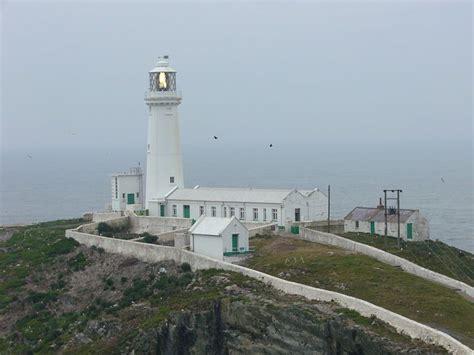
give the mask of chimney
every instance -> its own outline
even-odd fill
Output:
[[[379,201],[379,206],[378,204],[377,209],[384,209],[384,205],[382,203],[382,198],[380,198]]]

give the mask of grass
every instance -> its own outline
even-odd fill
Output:
[[[474,346],[474,304],[465,299],[455,291],[404,272],[398,268],[390,266],[363,255],[353,254],[344,250],[315,243],[281,237],[253,238],[253,246],[257,248],[254,257],[247,260],[246,266],[266,273],[311,286],[330,290],[350,295],[362,299],[410,318],[450,333],[469,346]]]
[[[62,220],[55,222],[47,222],[20,228],[9,240],[0,242],[0,248],[6,248],[8,252],[0,254],[0,308],[7,306],[9,303],[15,300],[15,292],[26,283],[26,278],[32,273],[43,269],[58,256],[70,253],[79,245],[75,240],[64,238],[65,230],[79,226],[83,221],[80,219]]]
[[[390,237],[387,238],[387,247],[385,247],[385,241],[383,236],[374,236],[364,233],[343,233],[343,237],[378,248],[408,260],[433,271],[440,273],[468,284],[474,287],[474,255],[470,253],[448,245],[442,242],[429,240],[425,241],[411,242],[401,241],[401,248],[397,248],[397,242],[396,238]]]

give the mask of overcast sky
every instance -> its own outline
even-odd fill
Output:
[[[46,3],[39,4],[2,2],[1,144],[5,150],[45,146],[62,147],[95,145],[99,148],[119,144],[132,147],[146,146],[147,112],[143,99],[147,89],[148,71],[153,68],[159,55],[169,54],[172,66],[178,71],[178,85],[184,96],[179,112],[184,146],[206,145],[212,135],[217,135],[231,145],[256,144],[270,137],[272,141],[295,145],[310,142],[379,143],[386,139],[393,142],[447,142],[472,140],[472,12],[470,1],[408,2],[392,1],[295,3],[290,1],[275,3],[76,3],[72,4]]]

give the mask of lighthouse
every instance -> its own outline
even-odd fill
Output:
[[[177,91],[176,80],[176,71],[169,66],[168,56],[160,57],[155,67],[149,73],[149,89],[145,96],[145,101],[148,108],[148,127],[147,150],[146,181],[146,192],[145,205],[152,215],[163,215],[165,205],[164,198],[170,191],[177,187],[184,187],[180,135],[178,113],[178,107],[181,102],[181,94]]]

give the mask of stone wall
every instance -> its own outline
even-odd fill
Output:
[[[174,242],[176,234],[180,234],[185,233],[190,229],[188,228],[181,228],[183,229],[178,229],[163,233],[157,234],[157,237],[162,241],[169,241],[173,240]]]
[[[473,354],[470,349],[449,335],[362,300],[335,292],[316,288],[281,279],[255,270],[217,260],[185,250],[170,247],[148,244],[125,240],[107,238],[80,232],[83,226],[75,229],[66,231],[66,237],[74,239],[84,245],[100,247],[109,252],[137,258],[144,261],[155,263],[166,260],[173,260],[178,263],[188,262],[194,270],[214,268],[227,270],[239,273],[258,280],[272,286],[277,289],[289,294],[299,295],[311,300],[315,300],[327,302],[335,302],[344,307],[354,310],[367,317],[374,316],[391,325],[399,331],[413,338],[417,338],[429,343],[433,343],[444,347],[454,354]]]
[[[149,216],[136,216],[130,215],[130,232],[140,234],[146,232],[155,235],[175,230],[187,228],[189,229],[192,225],[192,220],[188,218],[159,217]]]
[[[430,270],[397,256],[386,252],[374,247],[332,234],[309,229],[302,227],[298,238],[305,240],[338,247],[360,253],[374,258],[389,265],[401,267],[405,271],[428,280],[439,283],[450,288],[458,289],[471,297],[474,297],[474,288],[462,282]]]
[[[278,223],[273,223],[269,224],[263,224],[258,226],[254,226],[249,228],[249,226],[245,226],[248,228],[249,232],[249,238],[255,237],[255,235],[260,234],[271,234],[278,230]]]
[[[130,217],[126,216],[125,217],[121,217],[113,219],[108,220],[104,223],[106,223],[112,227],[124,228],[129,226],[129,218]],[[79,231],[85,233],[97,234],[97,230],[99,222],[96,222],[92,223],[83,225],[78,228]]]
[[[101,222],[106,221],[117,218],[123,216],[123,213],[119,212],[102,213],[94,212],[92,215],[92,221],[95,222]]]

